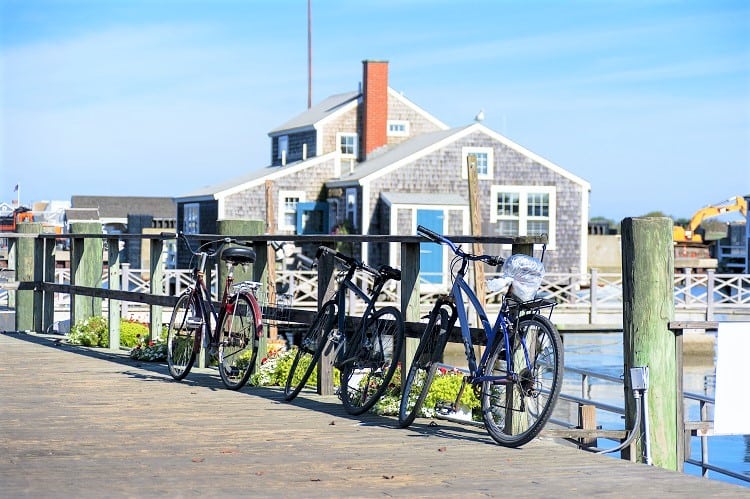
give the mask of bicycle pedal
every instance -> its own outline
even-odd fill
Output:
[[[437,403],[435,409],[437,414],[444,415],[450,415],[456,413],[452,403],[446,402]]]

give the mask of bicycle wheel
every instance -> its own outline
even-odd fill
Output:
[[[259,322],[252,302],[246,295],[238,294],[229,300],[227,307],[219,320],[219,326],[220,336],[218,348],[219,371],[222,381],[227,388],[237,390],[245,385],[251,374],[255,364],[258,352]]]
[[[287,378],[284,390],[285,401],[290,401],[294,399],[306,384],[311,375],[316,368],[324,347],[336,322],[337,314],[336,302],[332,300],[325,303],[308,330],[304,335],[298,348]],[[310,381],[317,382],[317,377]]]
[[[173,310],[168,328],[167,343],[167,363],[170,375],[176,380],[182,380],[189,374],[196,357],[196,341],[200,341],[199,333],[203,325],[202,315],[195,299],[191,293],[187,292],[180,296]]]
[[[449,316],[446,310],[437,305],[431,313],[428,323],[423,333],[411,364],[407,378],[402,388],[402,392],[399,413],[399,426],[403,428],[408,427],[414,420],[419,413],[435,374],[437,364],[440,360],[448,338]]]
[[[375,404],[388,387],[399,362],[404,342],[404,320],[399,310],[394,307],[385,307],[377,311],[368,318],[364,328],[360,332],[363,336],[358,349],[349,358],[339,365],[340,373],[340,396],[345,409],[349,414],[356,415],[366,412]]]
[[[518,333],[511,336],[511,353],[506,357],[504,340],[500,337],[489,356],[487,374],[494,376],[504,376],[508,374],[507,364],[510,359],[518,376],[518,381],[506,385],[494,384],[490,381],[482,382],[481,399],[483,417],[486,429],[495,441],[501,445],[509,447],[516,447],[526,444],[539,434],[551,415],[561,389],[563,374],[563,348],[561,338],[558,331],[548,319],[538,314],[519,319]],[[528,365],[525,359],[528,354]]]

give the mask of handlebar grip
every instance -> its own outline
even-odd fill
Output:
[[[427,238],[434,242],[440,242],[440,236],[436,233],[429,229],[419,224],[417,228],[417,233]]]
[[[161,232],[160,235],[161,237],[168,238],[176,238],[177,236],[177,234],[172,232]]]
[[[319,246],[319,247],[316,253],[316,259],[318,259],[325,253],[336,255],[337,251],[334,250],[326,246]]]

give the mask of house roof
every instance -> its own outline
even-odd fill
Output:
[[[469,202],[460,195],[449,193],[412,193],[390,192],[381,192],[381,196],[388,204],[425,205],[456,206],[466,206]]]
[[[313,128],[315,124],[332,115],[344,108],[349,104],[357,101],[361,92],[346,92],[348,93],[337,94],[329,97],[302,113],[281,125],[273,129],[269,133],[270,136],[296,129]]]
[[[380,171],[386,167],[400,162],[415,155],[420,156],[427,153],[432,147],[453,136],[459,131],[468,127],[463,127],[422,134],[398,145],[382,149],[381,153],[371,159],[361,163],[350,173],[342,175],[340,179],[327,182],[328,187],[334,187],[352,184]]]
[[[373,158],[361,163],[350,173],[343,175],[340,179],[327,182],[327,187],[340,187],[362,183],[369,178],[375,178],[388,173],[408,162],[413,161],[433,151],[476,131],[486,134],[508,147],[526,156],[558,174],[563,176],[580,185],[590,191],[590,184],[586,181],[546,159],[528,150],[496,132],[479,123],[473,123],[463,127],[437,131],[417,136],[401,144],[384,149],[382,153]]]
[[[69,208],[65,210],[65,217],[69,222],[78,221],[98,221],[100,218],[98,210],[95,208]]]
[[[106,219],[114,218],[119,219],[126,219],[128,215],[150,215],[156,218],[176,218],[176,205],[174,199],[170,197],[149,197],[127,196],[94,196],[76,195],[71,197],[71,207],[75,209],[86,208],[97,209],[100,217]]]

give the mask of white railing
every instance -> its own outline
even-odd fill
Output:
[[[560,273],[550,273],[545,276],[540,294],[557,302],[556,314],[581,313],[589,317],[591,323],[606,322],[605,314],[617,315],[622,309],[622,276],[618,273],[600,273],[595,269],[589,274]],[[675,312],[693,312],[704,316],[704,320],[715,320],[716,314],[733,313],[750,314],[750,274],[718,274],[712,271],[702,274],[675,274]],[[318,286],[318,271],[292,270],[276,270],[277,287],[280,292],[291,294],[294,308],[311,309],[317,308]],[[126,264],[122,265],[122,280],[121,289],[150,293],[150,274],[148,269],[133,269]],[[179,294],[192,282],[190,270],[167,269],[164,274],[164,293]],[[424,286],[420,296],[420,301],[427,310],[434,301],[435,297],[449,290],[433,286]],[[378,301],[399,305],[400,283],[394,282],[384,290]],[[55,269],[55,283],[70,284],[70,269]],[[69,294],[55,293],[56,308],[69,308]],[[492,310],[500,304],[500,296],[496,293],[489,293],[486,299],[488,310]],[[0,306],[8,306],[8,290],[0,290]],[[217,288],[217,272],[213,271],[211,288],[215,297]],[[109,286],[107,273],[103,272],[102,279],[103,287]],[[363,287],[367,287],[372,276],[363,275]],[[489,280],[495,274],[486,274]]]

